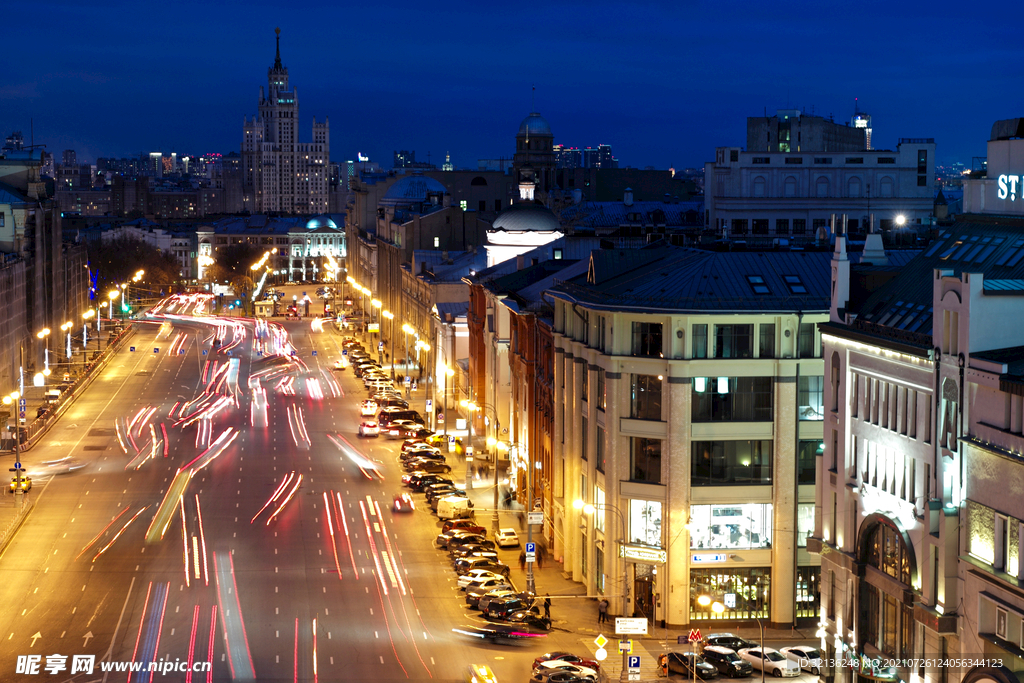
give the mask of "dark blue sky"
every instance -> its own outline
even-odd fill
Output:
[[[0,134],[35,125],[35,138],[54,152],[73,147],[85,159],[161,150],[182,154],[238,150],[243,116],[256,114],[258,91],[274,58],[274,27],[282,27],[282,58],[300,95],[300,140],[309,141],[311,118],[330,116],[332,159],[354,159],[357,150],[389,166],[393,149],[408,148],[439,163],[448,149],[456,166],[475,166],[477,159],[511,155],[518,123],[531,110],[531,85],[536,84],[536,108],[549,120],[557,143],[575,146],[611,144],[622,165],[683,168],[712,160],[715,146],[745,145],[745,118],[790,105],[848,121],[856,98],[874,118],[875,147],[894,148],[899,137],[935,137],[939,162],[983,156],[992,121],[1024,115],[1024,56],[1019,3],[907,2],[608,2],[604,0],[495,2],[220,2],[61,1],[10,3],[5,7],[4,76],[0,84]]]

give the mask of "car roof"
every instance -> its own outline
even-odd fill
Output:
[[[723,646],[709,645],[704,647],[704,651],[716,652],[720,654],[735,654],[735,651],[729,648]]]
[[[511,532],[512,534],[516,533],[514,528],[501,528],[503,529],[499,529],[499,533],[507,533]]]

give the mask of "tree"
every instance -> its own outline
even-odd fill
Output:
[[[171,254],[162,252],[154,246],[131,236],[122,236],[112,240],[90,242],[87,246],[90,266],[97,273],[97,289],[100,297],[118,285],[129,281],[139,269],[146,271],[141,286],[166,291],[172,285],[180,281],[181,266],[176,257]]]
[[[237,275],[231,281],[231,285],[235,295],[241,302],[243,312],[248,313],[250,308],[250,299],[251,293],[255,288],[255,283],[248,275]]]
[[[251,273],[251,266],[260,259],[263,253],[263,249],[256,245],[243,243],[218,248],[213,255],[215,261],[208,271],[210,279],[219,282],[231,282],[235,276],[244,276],[248,277]]]

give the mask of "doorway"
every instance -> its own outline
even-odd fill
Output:
[[[655,618],[654,611],[654,584],[656,576],[654,565],[634,564],[634,616],[646,618],[649,622],[653,622]]]

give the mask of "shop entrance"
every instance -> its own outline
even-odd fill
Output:
[[[655,618],[654,611],[654,584],[656,576],[654,565],[634,564],[634,616],[645,617],[648,621],[653,622]]]

